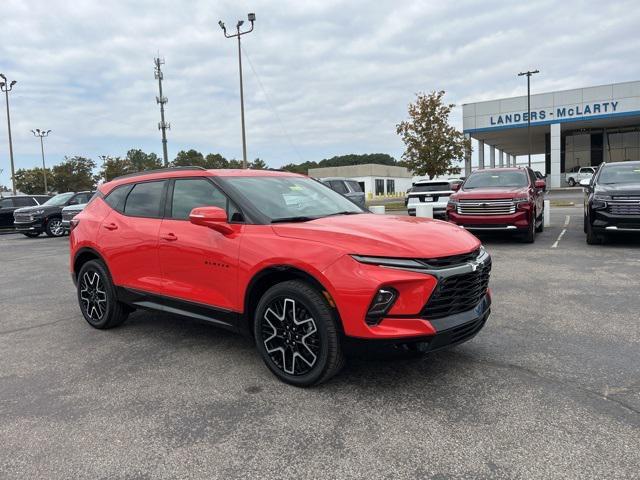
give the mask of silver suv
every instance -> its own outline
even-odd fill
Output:
[[[363,208],[365,208],[365,194],[357,180],[335,177],[331,177],[329,178],[324,178],[320,179],[321,182],[328,186],[333,190],[341,194],[346,197],[354,203]]]

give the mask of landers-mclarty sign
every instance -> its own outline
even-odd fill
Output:
[[[542,109],[531,111],[531,122],[560,120],[593,115],[611,114],[617,111],[619,103],[618,101],[591,103],[581,105],[557,107],[553,109]],[[509,125],[528,121],[528,114],[526,111],[521,113],[514,113],[502,114],[490,117],[490,126]]]

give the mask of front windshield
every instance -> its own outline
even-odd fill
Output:
[[[618,164],[613,164],[605,165],[603,168],[599,178],[598,183],[605,184],[640,184],[640,164],[636,163],[632,164],[627,164],[622,163]]]
[[[343,196],[321,183],[306,177],[291,177],[265,176],[263,177],[227,177],[223,179],[233,187],[251,203],[253,207],[269,218],[272,222],[283,221],[304,221],[332,215],[363,213],[362,209]]]
[[[74,194],[73,192],[67,192],[69,193],[65,193],[59,194],[53,197],[44,203],[43,205],[48,206],[60,206],[65,204]]]
[[[522,171],[486,171],[484,172],[474,172],[466,181],[463,186],[464,189],[485,188],[505,188],[524,187],[528,186],[528,176]]]

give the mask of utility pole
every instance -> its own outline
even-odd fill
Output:
[[[10,121],[9,98],[8,93],[12,90],[13,86],[17,83],[15,80],[9,82],[4,74],[0,73],[0,90],[5,92],[6,105],[7,119],[8,131],[9,145],[10,157],[11,173],[12,189],[13,195],[16,195],[15,175],[14,162],[12,143],[11,126]]]
[[[243,152],[243,168],[246,169],[248,165],[247,160],[246,137],[245,126],[244,107],[243,84],[242,68],[241,47],[241,35],[249,33],[253,31],[255,19],[256,19],[255,13],[248,13],[248,21],[250,21],[251,25],[250,29],[242,32],[241,33],[240,28],[244,23],[244,21],[239,20],[236,25],[237,33],[229,35],[226,30],[225,24],[221,21],[217,22],[223,31],[226,38],[230,38],[237,37],[238,47],[238,61],[239,65],[240,87],[241,115],[242,142]]]
[[[47,177],[46,172],[45,159],[43,143],[43,138],[48,136],[51,130],[44,130],[36,129],[31,131],[35,137],[39,137],[41,145],[42,161],[43,174],[44,182],[44,194],[46,195],[48,194]]]
[[[168,160],[167,143],[166,130],[170,128],[170,123],[165,122],[164,106],[168,101],[167,97],[164,97],[162,87],[163,74],[160,66],[165,63],[164,59],[158,57],[154,59],[155,69],[155,77],[158,81],[159,91],[159,96],[156,96],[157,103],[160,104],[161,121],[158,123],[158,127],[162,132],[163,156],[164,162],[164,166],[168,168]]]
[[[528,166],[531,167],[531,150],[532,148],[531,143],[531,139],[530,122],[531,118],[530,95],[530,79],[532,75],[539,73],[539,70],[533,70],[535,71],[520,72],[517,76],[527,76],[527,110],[528,114],[527,119],[527,124],[528,146]]]

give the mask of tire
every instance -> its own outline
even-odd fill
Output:
[[[588,224],[587,216],[585,215],[583,215],[583,230],[586,235],[587,231],[587,222]]]
[[[35,238],[39,236],[41,232],[22,232],[23,234],[24,235],[29,238]]]
[[[539,218],[540,222],[539,226],[536,226],[535,232],[540,233],[544,232],[544,208],[543,211]]]
[[[282,381],[298,387],[307,387],[319,384],[331,378],[342,368],[344,361],[336,316],[324,297],[318,290],[306,282],[296,280],[283,282],[272,287],[262,296],[256,308],[253,329],[256,346],[267,367]]]
[[[110,275],[105,265],[100,260],[91,260],[83,265],[78,275],[77,290],[78,301],[82,313],[86,321],[93,327],[99,329],[106,329],[118,326],[126,320],[130,310],[118,300]]]
[[[591,223],[587,219],[586,224],[586,240],[587,244],[592,245],[599,245],[604,243],[604,238],[602,235],[596,234],[593,230]]]
[[[535,241],[536,229],[535,224],[536,218],[535,211],[531,219],[528,230],[527,231],[522,237],[522,241],[525,243],[534,243]]]
[[[62,225],[62,221],[60,217],[53,217],[48,219],[45,227],[45,232],[48,237],[61,237],[65,235],[65,230]]]
[[[576,182],[574,178],[572,177],[570,177],[567,182],[570,187],[574,187],[576,184]]]

